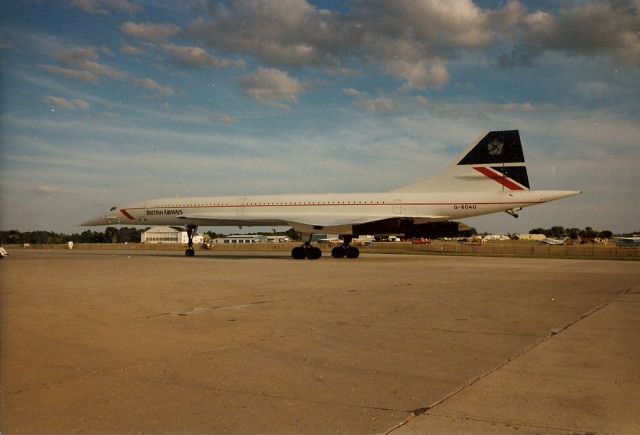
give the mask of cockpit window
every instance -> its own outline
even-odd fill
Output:
[[[115,211],[117,207],[115,206],[114,206],[108,211]]]

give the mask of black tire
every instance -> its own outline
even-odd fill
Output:
[[[320,248],[316,247],[311,247],[307,248],[307,258],[311,260],[315,260],[321,258],[322,254],[322,252]]]
[[[305,249],[302,247],[296,247],[292,249],[291,254],[292,258],[300,260],[305,259],[306,255]]]
[[[359,252],[358,248],[351,246],[349,246],[346,251],[346,257],[350,259],[354,259],[359,257]]]
[[[346,251],[344,247],[342,246],[337,246],[332,249],[332,253],[331,254],[333,258],[344,258],[346,254]]]
[[[192,249],[186,249],[185,254],[186,256],[191,257],[195,256],[195,251]]]

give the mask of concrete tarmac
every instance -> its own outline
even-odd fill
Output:
[[[0,264],[2,290],[0,379],[2,392],[0,432],[7,433],[591,433],[640,433],[640,270],[638,262],[385,255],[364,254],[357,260],[294,261],[284,252],[198,252],[197,258],[185,258],[181,252],[49,250],[14,250]]]

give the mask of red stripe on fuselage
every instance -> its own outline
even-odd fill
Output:
[[[131,210],[149,210],[169,208],[194,209],[221,208],[276,208],[309,207],[329,207],[333,206],[350,207],[371,207],[376,206],[380,207],[397,206],[441,206],[454,205],[467,202],[472,202],[478,205],[511,205],[536,204],[543,203],[546,201],[527,201],[529,202],[515,201],[487,202],[463,201],[456,202],[406,202],[394,203],[390,202],[378,203],[365,203],[367,202],[354,203],[330,202],[322,203],[317,202],[304,204],[300,203],[291,203],[269,204],[264,203],[256,204],[224,204],[226,205],[216,204],[192,205],[187,203],[170,205],[165,205],[157,207],[132,207]],[[526,190],[521,188],[519,190]]]
[[[488,167],[474,167],[474,169],[486,176],[492,179],[505,187],[511,190],[525,190],[525,189],[512,181],[508,178],[502,174],[495,171]]]
[[[120,212],[129,219],[131,220],[135,220],[135,219],[132,215],[128,213],[126,209],[120,209]]]

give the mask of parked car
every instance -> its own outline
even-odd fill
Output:
[[[431,242],[431,240],[427,238],[416,238],[412,240],[412,244],[430,244]]]

